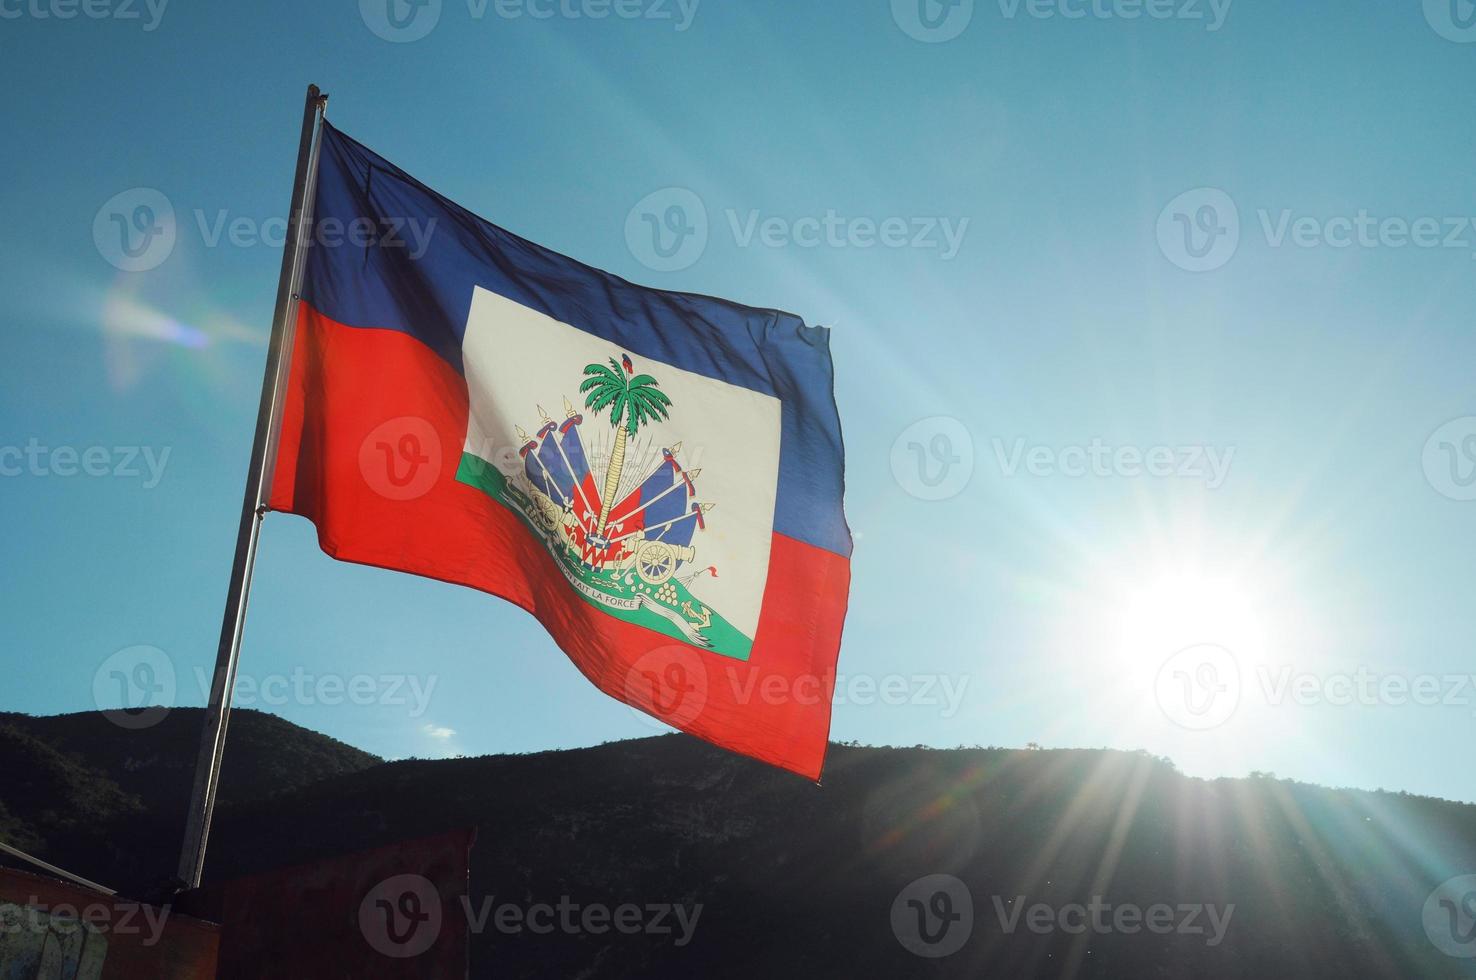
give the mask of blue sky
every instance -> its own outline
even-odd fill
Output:
[[[317,4],[96,3],[68,19],[64,0],[0,0],[0,44],[17,87],[0,110],[8,145],[0,231],[0,534],[5,542],[1,708],[46,713],[108,707],[114,668],[145,662],[175,677],[175,704],[199,704],[216,643],[280,257],[269,220],[285,213],[305,83],[330,91],[333,122],[448,196],[507,228],[632,280],[788,309],[831,328],[848,454],[848,514],[858,542],[833,737],[865,742],[1140,747],[1206,776],[1265,770],[1306,780],[1476,799],[1467,752],[1476,718],[1472,622],[1476,519],[1476,331],[1476,191],[1476,35],[1465,0],[1275,3],[1112,0],[912,6],[907,2],[481,3],[456,0],[395,12],[424,37],[397,41],[382,0]],[[477,592],[327,560],[303,519],[271,516],[263,536],[242,672],[256,690],[238,700],[389,756],[522,751],[650,734],[652,725],[588,686],[529,616]],[[174,212],[174,248],[146,272],[109,264],[110,199],[156,189]],[[707,221],[707,242],[668,271],[628,225],[673,199]]]

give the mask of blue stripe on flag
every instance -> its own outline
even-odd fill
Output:
[[[474,286],[479,286],[598,337],[635,356],[650,358],[781,399],[782,435],[775,531],[848,557],[852,545],[842,510],[843,451],[826,329],[808,326],[794,314],[750,307],[710,297],[644,287],[583,264],[507,232],[430,190],[389,162],[325,123],[315,210],[317,241],[337,246],[310,248],[303,297],[319,312],[344,325],[398,330],[411,334],[460,371],[462,343]],[[371,236],[392,236],[403,245],[385,247],[370,243]]]

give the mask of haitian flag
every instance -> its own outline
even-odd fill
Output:
[[[851,540],[843,515],[843,449],[826,331],[790,314],[633,284],[521,239],[456,205],[323,122],[313,221],[270,485],[269,508],[309,518],[328,556],[469,586],[514,602],[534,615],[583,674],[603,691],[683,731],[817,780],[827,744],[834,676],[848,593]]]

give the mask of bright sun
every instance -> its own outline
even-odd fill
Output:
[[[1160,661],[1181,649],[1198,644],[1217,644],[1241,656],[1253,658],[1265,652],[1270,633],[1262,600],[1234,579],[1180,570],[1149,576],[1142,585],[1128,591],[1121,602],[1119,652],[1126,662]]]

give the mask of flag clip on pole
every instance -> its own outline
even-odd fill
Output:
[[[292,348],[303,268],[305,233],[312,223],[320,129],[328,97],[315,85],[308,86],[291,200],[288,228],[257,421],[210,696],[204,720],[194,784],[177,876],[188,889],[200,886],[217,791],[260,528],[270,490],[270,477]]]

